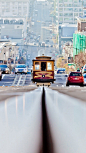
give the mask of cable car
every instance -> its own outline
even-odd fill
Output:
[[[31,80],[33,80],[31,81],[37,84],[37,86],[41,85],[45,85],[50,86],[51,83],[54,83],[55,79],[54,78],[54,60],[50,59],[52,58],[48,56],[44,56],[44,54],[41,56],[35,57],[37,58],[32,61],[33,63],[32,78]]]

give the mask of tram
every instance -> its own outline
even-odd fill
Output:
[[[32,80],[31,78],[32,82],[33,82],[37,84],[37,86],[42,85],[50,86],[51,83],[54,83],[55,79],[54,78],[54,60],[50,59],[52,58],[48,56],[44,56],[44,54],[41,56],[35,57],[37,58],[32,61],[33,65],[32,76]]]

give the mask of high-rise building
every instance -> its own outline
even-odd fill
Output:
[[[57,23],[61,24],[64,23],[71,23],[72,24],[77,23],[77,17],[79,16],[83,16],[85,11],[84,12],[83,7],[86,3],[86,0],[57,0],[56,9],[56,17]]]
[[[29,16],[29,0],[14,0],[16,1],[12,0],[0,0],[0,16],[2,17],[6,17],[4,16],[9,17],[9,16],[12,17],[14,16],[15,18],[15,16],[18,17],[16,16],[21,17]]]
[[[86,15],[86,0],[83,0],[82,2],[83,6],[83,10],[85,17]]]

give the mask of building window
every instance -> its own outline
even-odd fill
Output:
[[[59,0],[59,3],[63,3],[63,0]]]

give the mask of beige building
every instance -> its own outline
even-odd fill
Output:
[[[82,32],[86,31],[86,16],[84,17],[78,17],[77,20],[77,24],[78,30],[77,28],[78,32]]]
[[[16,62],[16,58],[18,60],[19,59],[19,55],[18,48],[20,47],[16,46],[16,43],[13,43],[9,41],[10,42],[6,42],[2,41],[4,42],[0,42],[0,64],[3,63],[3,64],[7,64],[12,62],[14,65]]]
[[[73,43],[72,42],[68,42],[64,44],[62,54],[64,58],[68,60],[69,59],[67,58],[72,59],[73,55]]]

